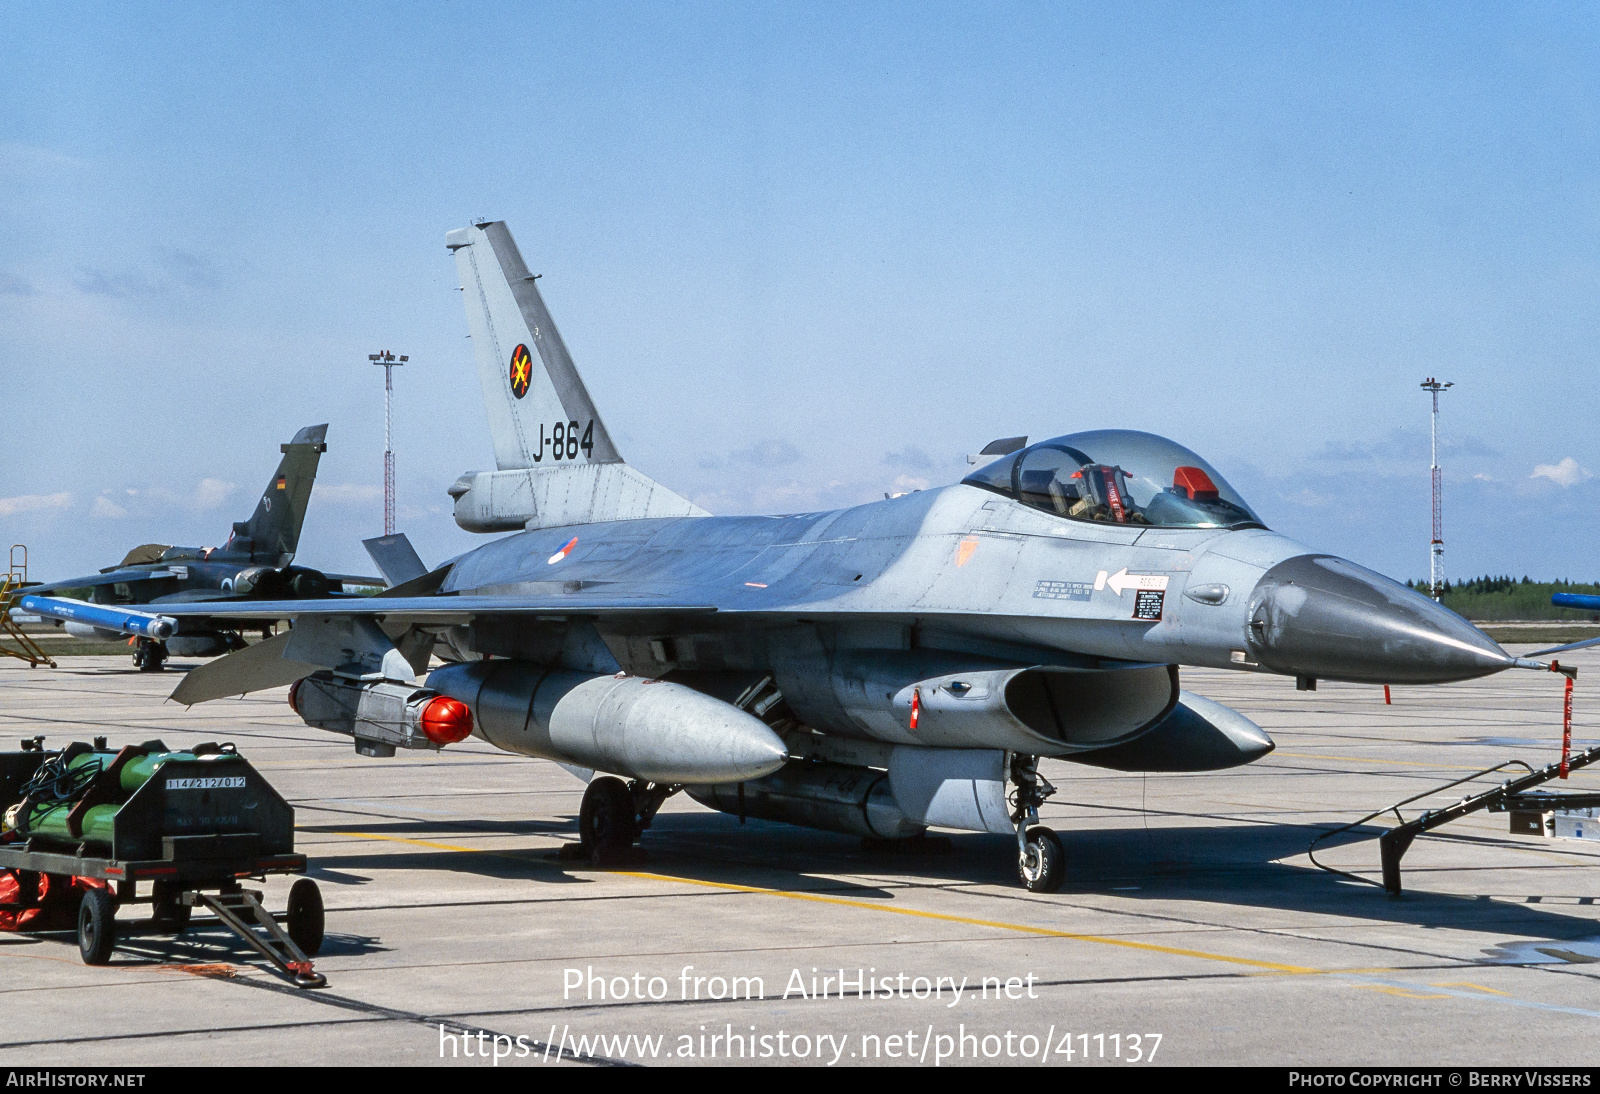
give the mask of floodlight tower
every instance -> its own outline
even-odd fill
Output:
[[[1443,570],[1442,514],[1441,503],[1442,481],[1438,455],[1438,432],[1439,398],[1441,392],[1453,386],[1452,382],[1441,382],[1430,376],[1420,386],[1432,394],[1431,428],[1432,527],[1430,563],[1430,594],[1435,601],[1441,600],[1444,577]]]
[[[404,355],[397,356],[386,350],[369,356],[369,362],[385,367],[385,441],[384,464],[384,536],[393,535],[395,530],[394,455],[392,449],[392,369],[405,363],[409,358]]]

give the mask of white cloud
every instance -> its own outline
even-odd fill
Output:
[[[77,170],[87,166],[85,161],[52,149],[7,141],[0,141],[0,171],[31,176],[55,175],[67,170]]]
[[[0,517],[11,516],[21,513],[45,510],[59,510],[69,508],[74,496],[70,493],[63,492],[46,495],[23,495],[5,498],[0,498]]]
[[[194,508],[202,511],[216,508],[225,502],[231,493],[237,489],[235,484],[209,477],[202,480],[196,488],[193,501]]]
[[[929,489],[930,479],[902,474],[896,477],[892,484],[895,492],[908,492]]]
[[[801,461],[802,453],[792,444],[786,440],[778,439],[765,439],[757,442],[745,449],[734,451],[730,455],[733,460],[763,468],[775,468],[794,464]]]
[[[112,501],[107,497],[102,495],[96,497],[91,510],[94,516],[110,519],[125,517],[128,512],[126,508]]]
[[[1593,477],[1593,472],[1581,467],[1574,458],[1567,456],[1554,465],[1546,464],[1537,465],[1529,478],[1547,478],[1563,487],[1569,487]]]

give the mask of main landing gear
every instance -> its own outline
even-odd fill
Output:
[[[167,646],[162,642],[141,637],[136,639],[136,645],[132,656],[135,668],[144,672],[161,671],[168,656]]]
[[[660,807],[668,797],[680,790],[682,786],[652,783],[641,780],[626,782],[611,775],[591,780],[582,800],[579,817],[579,843],[574,857],[585,858],[597,865],[619,865],[638,859],[633,845],[650,825]]]
[[[1018,874],[1026,889],[1032,892],[1054,892],[1059,890],[1065,878],[1065,854],[1059,839],[1054,831],[1038,824],[1038,810],[1045,800],[1056,792],[1056,788],[1038,773],[1036,755],[1014,754],[1011,766],[1011,778],[1015,786],[1012,820],[1016,827],[1018,847]]]

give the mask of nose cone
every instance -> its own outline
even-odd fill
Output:
[[[1469,622],[1433,601],[1377,573],[1330,555],[1302,555],[1285,560],[1265,572],[1251,596],[1250,651],[1259,664],[1281,673],[1372,683],[1441,683],[1484,676],[1511,666],[1513,658]]]

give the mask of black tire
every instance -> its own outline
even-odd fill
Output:
[[[631,792],[622,780],[608,775],[590,782],[580,806],[579,829],[580,845],[587,850],[594,861],[602,864],[619,861],[627,855],[637,837],[636,812]]]
[[[167,655],[167,651],[164,644],[146,639],[139,639],[134,656],[134,663],[140,671],[149,672],[162,671]]]
[[[325,926],[325,911],[319,887],[310,878],[301,878],[294,883],[289,894],[286,917],[286,932],[298,948],[309,958],[317,955],[324,940]]]
[[[92,887],[84,895],[78,914],[78,936],[81,956],[85,964],[95,966],[109,963],[115,944],[116,929],[115,920],[116,902],[108,890]]]
[[[158,881],[154,883],[152,897],[152,916],[155,927],[159,930],[180,933],[187,927],[193,910],[191,906],[179,901],[180,887],[170,882]]]
[[[1065,878],[1065,854],[1059,839],[1051,829],[1042,826],[1028,829],[1025,859],[1019,856],[1018,874],[1025,888],[1031,892],[1052,893],[1060,890]]]

